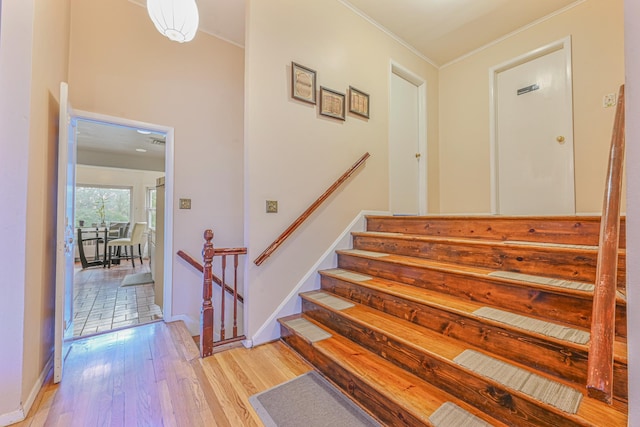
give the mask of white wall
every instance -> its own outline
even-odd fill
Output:
[[[247,35],[245,61],[245,238],[248,251],[246,306],[247,335],[252,337],[326,249],[361,210],[388,210],[388,98],[391,60],[427,81],[428,156],[437,153],[437,70],[336,0],[317,1],[279,0],[268,1],[250,0],[247,4]],[[316,106],[294,100],[290,96],[290,65],[292,61],[316,70],[318,84],[345,93],[350,84],[370,94],[370,120],[347,114],[346,122],[320,116]],[[365,152],[372,154],[364,168],[355,174],[275,253],[259,267],[251,262],[344,172]],[[279,214],[265,214],[265,200],[278,200]],[[438,180],[436,172],[428,177],[429,185]]]
[[[640,314],[638,310],[640,306],[640,290],[638,286],[640,282],[640,170],[639,166],[640,160],[640,121],[632,119],[640,116],[640,43],[640,3],[635,0],[625,0],[625,58],[626,82],[625,86],[626,98],[626,146],[627,200],[627,319],[629,335],[628,340],[629,427],[640,427]]]
[[[586,0],[567,10],[440,69],[439,77],[440,141],[440,205],[442,213],[491,213],[489,102],[489,69],[533,50],[571,35],[572,41],[574,118],[574,142],[576,207],[577,213],[596,213],[601,211],[609,144],[615,108],[603,108],[602,99],[605,94],[616,93],[624,78],[623,0]]]
[[[173,197],[173,237],[172,278],[166,278],[165,284],[173,283],[172,313],[165,313],[165,317],[184,316],[187,322],[198,322],[201,303],[201,274],[175,256],[175,251],[184,250],[196,257],[202,252],[203,230],[214,228],[216,246],[237,247],[243,245],[242,211],[243,168],[242,164],[244,79],[244,49],[199,31],[193,41],[183,44],[172,42],[157,32],[145,8],[126,0],[92,1],[72,0],[69,78],[71,104],[78,110],[174,128]],[[191,198],[192,210],[178,210],[178,198]],[[118,30],[113,32],[113,22],[118,22]]]
[[[33,403],[52,359],[54,334],[54,307],[56,234],[57,138],[59,83],[67,79],[69,39],[69,0],[4,0],[1,4],[0,40],[0,140],[2,155],[0,161],[0,196],[3,202],[0,212],[0,235],[12,244],[0,248],[0,266],[4,274],[0,284],[3,294],[0,304],[0,340],[3,344],[0,356],[0,425],[20,420]]]
[[[0,300],[0,340],[3,344],[0,355],[0,425],[19,420],[20,415],[23,366],[22,361],[23,355],[24,327],[23,320],[25,307],[24,303],[26,258],[25,254],[26,236],[29,130],[31,78],[31,54],[34,0],[3,0],[1,4],[0,41],[0,98],[0,180],[0,199],[4,201],[0,210],[0,234],[12,245],[0,245],[0,268],[3,272],[0,284],[3,296]]]

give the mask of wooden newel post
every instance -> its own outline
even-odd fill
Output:
[[[201,357],[206,357],[213,354],[213,343],[214,331],[213,327],[214,311],[212,303],[212,262],[214,255],[214,250],[212,241],[214,234],[210,228],[204,231],[204,237],[205,241],[202,253],[204,262],[203,265],[203,301],[201,311],[200,349]]]

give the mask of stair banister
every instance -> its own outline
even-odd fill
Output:
[[[185,251],[179,250],[177,253],[178,256],[200,272],[203,273],[203,265]],[[221,255],[236,255],[246,254],[247,252],[246,248],[214,248],[214,256]],[[239,302],[244,304],[244,300],[242,295],[238,293],[236,289],[224,283],[224,287],[226,292],[231,295],[236,295]],[[224,282],[214,273],[212,273],[212,281],[222,288]]]
[[[587,388],[589,396],[608,403],[612,403],[613,385],[613,350],[615,335],[615,316],[617,283],[617,274],[620,216],[620,210],[625,143],[624,84],[619,89],[618,102],[612,135],[611,146],[600,231],[600,237],[593,305],[590,346],[588,364]]]
[[[236,342],[245,338],[244,335],[238,337],[237,317],[238,301],[243,302],[243,298],[238,292],[237,276],[238,272],[238,256],[248,253],[246,248],[214,248],[213,242],[214,232],[208,228],[204,233],[204,242],[202,253],[203,265],[182,250],[178,251],[177,255],[199,271],[203,273],[202,301],[200,325],[200,353],[202,358],[212,355],[215,347]],[[220,308],[220,337],[219,341],[214,341],[214,315],[212,285],[215,281],[224,290]],[[225,292],[233,296],[233,326],[232,337],[226,339],[225,328]],[[227,256],[233,256],[233,288],[226,284],[226,279]],[[213,272],[212,264],[214,256],[220,256],[222,260],[222,279],[218,278]]]
[[[362,165],[363,165],[370,156],[371,155],[367,152],[355,163],[339,178],[306,210],[268,247],[253,261],[258,267],[292,234],[305,220],[309,218],[314,211],[345,181]]]

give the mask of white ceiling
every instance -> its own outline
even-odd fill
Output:
[[[139,131],[135,128],[81,119],[77,121],[78,163],[99,166],[121,167],[145,170],[164,170],[165,148],[166,139],[164,134],[148,133],[143,129]]]
[[[581,3],[586,0],[339,0],[345,5],[376,24],[414,49],[435,65],[440,66],[571,5]],[[196,0],[200,16],[200,30],[228,41],[240,46],[244,46],[245,21],[245,0]],[[146,0],[129,0],[142,6],[146,6]]]
[[[586,0],[339,0],[346,6],[398,39],[437,66],[441,66],[560,10],[581,3]],[[78,137],[79,150],[84,150],[96,154],[102,151],[126,153],[127,156],[138,156],[157,157],[164,154],[164,145],[149,145],[150,136],[140,135],[135,130],[119,127],[110,127],[94,123],[86,122]],[[200,30],[243,47],[245,31],[245,0],[196,0],[200,16]],[[146,8],[146,0],[129,0],[134,3]],[[137,153],[134,148],[146,148],[148,153]]]
[[[572,0],[393,0],[342,0],[344,4],[351,6],[411,46],[436,65],[440,66],[505,36],[569,5],[584,2]]]

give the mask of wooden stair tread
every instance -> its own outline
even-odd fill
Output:
[[[417,418],[423,421],[425,425],[429,425],[428,417],[444,403],[448,401],[456,403],[464,409],[497,427],[506,425],[491,418],[474,407],[462,402],[457,398],[419,378],[394,364],[383,359],[355,343],[341,336],[325,326],[309,318],[309,320],[333,335],[331,338],[313,343],[314,348],[332,360],[339,361],[340,365],[352,374],[382,393],[391,401],[397,401]],[[304,317],[302,314],[294,315]]]
[[[370,327],[375,328],[386,335],[393,336],[403,341],[412,346],[417,346],[426,351],[434,352],[450,361],[466,349],[475,349],[486,353],[487,351],[476,347],[472,345],[420,326],[361,304],[355,303],[354,307],[342,310],[339,310],[340,315],[347,317],[359,323],[368,325]],[[312,303],[323,306],[326,310],[337,311],[315,300],[311,300]],[[309,291],[311,292],[299,294],[304,299],[309,300],[308,294],[321,291]],[[571,385],[567,381],[566,385]],[[502,359],[506,361],[509,359]]]
[[[472,314],[475,310],[488,305],[468,300],[462,300],[447,294],[427,289],[405,284],[395,281],[372,276],[370,280],[351,280],[347,277],[334,274],[332,270],[325,270],[318,272],[322,275],[329,276],[373,289],[392,295],[419,303],[459,312],[467,314]],[[566,326],[578,329],[587,330],[567,323]],[[528,317],[536,318],[533,315]]]
[[[480,317],[474,314],[476,310],[487,305],[472,301],[462,300],[450,295],[393,281],[372,276],[367,280],[354,280],[339,274],[335,274],[333,270],[320,271],[321,275],[332,277],[403,299],[457,314],[474,318],[490,325],[509,330],[517,330],[538,338],[588,352],[588,345],[581,344],[541,334],[497,321]],[[627,364],[627,346],[626,339],[617,336],[614,346],[614,357],[617,362]],[[588,329],[574,325],[526,315],[532,318],[588,332]]]
[[[534,427],[540,425],[571,426],[626,425],[628,408],[626,281],[626,234],[622,216],[618,256],[612,406],[588,397],[586,391],[591,325],[601,217],[592,216],[535,217],[482,215],[439,215],[416,217],[366,216],[366,231],[352,233],[352,249],[337,251],[337,268],[321,271],[320,289],[302,294],[302,311],[297,322],[280,323],[284,340],[345,391],[372,411],[386,425],[427,425],[427,416],[438,408],[446,395],[456,396],[446,401],[474,408],[469,412],[500,420],[503,424]],[[408,401],[411,410],[387,401],[398,394]],[[425,402],[423,386],[431,390]]]
[[[526,246],[530,248],[543,248],[552,252],[560,252],[573,251],[581,253],[597,253],[599,247],[591,245],[563,244],[547,243],[523,240],[488,240],[471,238],[453,237],[448,237],[425,235],[410,234],[397,232],[387,232],[363,231],[361,232],[353,232],[352,236],[373,237],[413,241],[432,242],[440,244],[451,244],[477,246],[502,247],[522,248],[522,246]],[[626,255],[626,248],[619,248],[619,255]]]
[[[566,341],[560,338],[551,338],[546,335],[468,313],[473,310],[462,311],[435,304],[423,304],[412,298],[406,298],[401,294],[396,296],[386,292],[386,289],[377,289],[374,285],[365,287],[363,277],[357,277],[350,282],[341,271],[335,277],[323,271],[320,289],[351,301],[360,303],[400,319],[407,320],[414,324],[446,336],[484,349],[489,352],[498,353],[528,366],[543,367],[548,374],[563,378],[581,386],[586,382],[588,346]],[[627,395],[627,369],[626,340],[616,341],[614,353],[615,361],[614,372],[616,398],[625,400]],[[412,292],[418,292],[418,301],[422,289],[410,287]],[[374,278],[373,281],[383,280]],[[402,287],[407,285],[397,284]]]
[[[428,236],[407,235],[396,233],[355,232],[352,236],[354,249],[376,252],[384,252],[438,260],[446,262],[492,268],[499,270],[507,270],[529,274],[536,272],[543,266],[549,277],[590,282],[595,281],[598,247],[591,247],[592,249],[545,246],[537,243],[529,244],[525,242],[512,243],[459,238],[453,239]],[[620,289],[626,282],[626,250],[619,250],[617,273]]]
[[[385,336],[390,337],[408,347],[414,348],[422,354],[429,354],[433,358],[450,365],[455,365],[453,359],[465,350],[472,349],[487,354],[485,350],[479,349],[408,322],[403,321],[392,316],[356,303],[354,307],[342,310],[337,312],[326,306],[324,308],[365,327],[370,330],[374,330]],[[626,418],[624,413],[619,412],[619,408],[614,408],[595,400],[584,396],[577,414],[573,417],[597,424],[604,414],[612,419],[621,421]],[[547,375],[536,371],[538,375],[577,389],[576,385]],[[527,370],[531,369],[495,354],[488,353],[493,357]],[[523,396],[521,392],[513,391],[513,394]],[[327,325],[322,325],[325,329],[332,331]],[[538,404],[544,407],[551,405],[542,403]],[[524,399],[533,399],[525,395]],[[338,332],[333,330],[334,337]],[[301,294],[304,300],[306,294]],[[622,410],[627,410],[623,404]],[[593,416],[601,418],[589,418]],[[321,305],[314,301],[314,304]],[[549,410],[554,411],[550,406]]]
[[[397,217],[378,215],[367,215],[367,231],[399,231],[411,234],[440,235],[447,236],[463,236],[467,238],[494,240],[524,239],[554,242],[598,245],[601,216],[555,216],[551,217],[535,216],[471,215],[438,215]],[[625,217],[621,217],[620,236],[620,247],[625,247]]]
[[[461,265],[453,263],[433,260],[405,255],[400,255],[388,253],[384,253],[384,257],[368,255],[366,251],[348,249],[343,250],[337,250],[336,253],[356,257],[381,261],[391,264],[422,268],[432,270],[444,272],[449,272],[474,277],[489,278],[498,282],[516,284],[530,288],[541,289],[550,292],[565,294],[591,299],[593,295],[592,291],[562,287],[552,286],[541,283],[518,280],[513,278],[490,276],[489,274],[500,270],[493,268],[475,266]],[[617,305],[626,305],[626,299],[622,297],[617,297]],[[576,280],[576,282],[589,283],[587,282]]]

